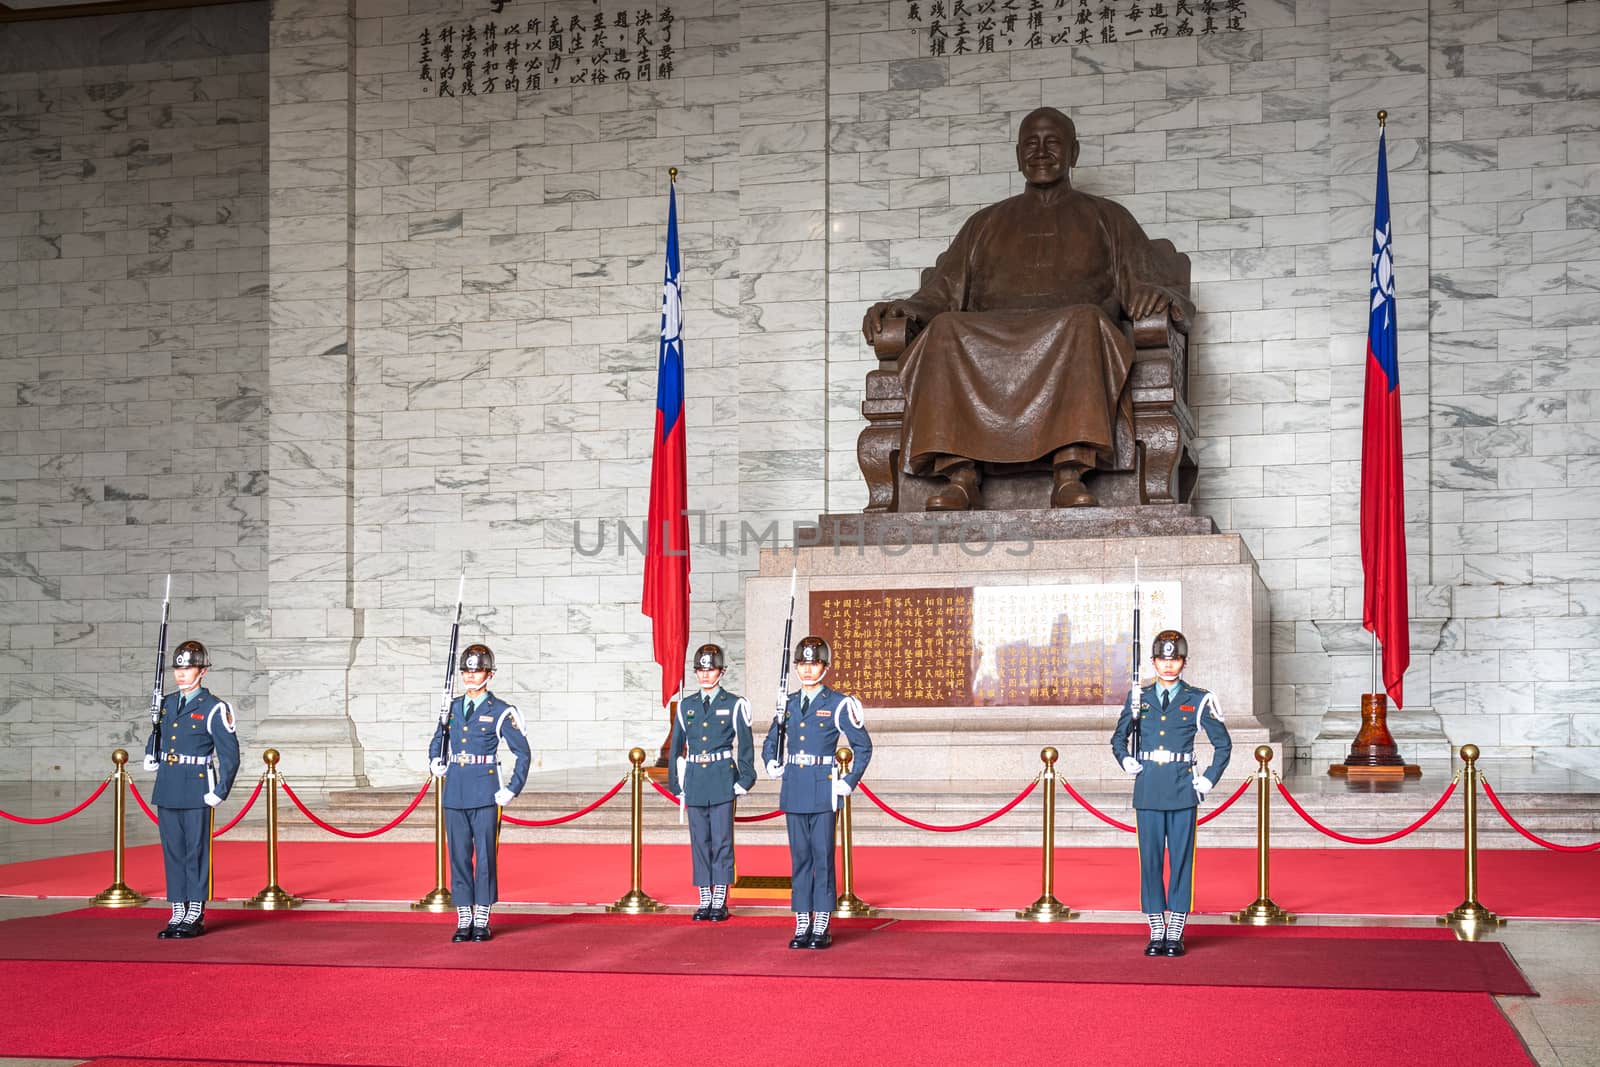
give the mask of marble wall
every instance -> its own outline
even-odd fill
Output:
[[[240,698],[250,744],[275,743],[330,780],[407,781],[422,766],[458,576],[466,572],[466,636],[490,640],[503,661],[497,687],[529,713],[540,768],[613,765],[627,746],[660,741],[648,623],[638,610],[642,528],[647,500],[668,167],[679,167],[692,506],[708,513],[693,559],[694,635],[729,645],[735,686],[770,686],[770,665],[743,670],[743,586],[759,543],[788,542],[792,522],[864,503],[854,452],[862,377],[874,363],[858,334],[866,305],[908,291],[968,213],[1018,188],[1011,143],[1019,117],[1043,103],[1074,114],[1084,146],[1076,183],[1116,199],[1191,256],[1200,318],[1193,333],[1201,508],[1248,543],[1273,597],[1272,715],[1290,746],[1309,747],[1330,707],[1352,704],[1365,683],[1356,498],[1377,109],[1387,109],[1400,312],[1414,649],[1406,702],[1458,744],[1600,769],[1600,719],[1570,700],[1600,638],[1595,534],[1600,260],[1600,5],[1248,0],[1243,32],[1121,39],[934,56],[930,1],[677,3],[675,69],[669,78],[445,97],[419,76],[421,34],[498,17],[451,0],[280,0],[269,15],[258,5],[100,19],[93,34],[40,22],[0,43],[0,576],[0,776],[87,776],[137,729],[155,586],[174,558],[179,616],[224,650],[218,689]],[[590,15],[592,2],[512,3],[498,19]]]

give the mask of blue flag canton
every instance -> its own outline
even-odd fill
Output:
[[[661,418],[661,435],[664,440],[672,431],[682,414],[684,389],[684,372],[681,338],[682,310],[679,280],[680,267],[675,195],[675,188],[670,192],[666,260],[663,288],[660,345],[659,349],[657,405]]]
[[[1385,144],[1384,135],[1380,133],[1377,184],[1371,263],[1369,330],[1369,349],[1386,376],[1390,390],[1396,389],[1398,381],[1397,332],[1395,286]]]

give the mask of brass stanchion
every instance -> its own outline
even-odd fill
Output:
[[[1476,763],[1480,753],[1477,745],[1465,744],[1460,748],[1460,755],[1465,765],[1463,777],[1465,789],[1464,826],[1465,900],[1450,912],[1437,918],[1439,923],[1456,925],[1458,934],[1465,940],[1474,940],[1481,927],[1503,926],[1504,921],[1477,900],[1478,881],[1477,860],[1476,791],[1478,774]]]
[[[268,748],[262,755],[267,768],[265,776],[267,784],[267,834],[268,884],[249,900],[245,902],[245,907],[272,910],[290,909],[304,902],[285,890],[278,883],[278,785],[280,778],[277,766],[280,757],[277,750]]]
[[[438,913],[453,910],[452,893],[447,881],[447,846],[443,799],[443,778],[432,778],[431,785],[434,791],[435,886],[421,898],[410,905],[412,909]]]
[[[114,868],[112,884],[92,898],[90,903],[95,906],[116,908],[136,906],[147,902],[149,898],[131,889],[124,882],[125,824],[126,800],[129,778],[126,768],[128,753],[118,748],[111,756],[115,767],[113,774],[113,854]]]
[[[853,839],[851,805],[852,797],[847,794],[841,798],[839,813],[840,836],[842,845],[841,863],[843,878],[843,892],[838,896],[833,914],[842,918],[868,917],[877,914],[877,910],[857,897],[853,890]],[[849,748],[841,747],[836,751],[835,759],[840,769],[840,777],[847,776],[854,754]]]
[[[1045,786],[1043,814],[1042,871],[1042,894],[1036,901],[1016,913],[1018,918],[1038,922],[1052,922],[1070,920],[1078,915],[1053,896],[1054,880],[1054,840],[1056,791],[1058,780],[1054,767],[1059,754],[1054,747],[1047,746],[1041,750],[1041,758],[1046,766],[1041,776]]]
[[[642,836],[643,800],[642,791],[645,774],[643,767],[645,752],[636,747],[629,751],[631,796],[631,886],[629,891],[605,909],[608,913],[644,914],[665,911],[666,906],[656,901],[641,889],[642,867]]]
[[[1295,917],[1271,901],[1269,885],[1270,839],[1270,776],[1269,765],[1272,758],[1272,749],[1263,744],[1254,751],[1258,761],[1257,830],[1257,895],[1256,901],[1229,917],[1235,922],[1259,926],[1293,922]]]

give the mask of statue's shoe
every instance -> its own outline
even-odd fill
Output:
[[[982,493],[975,488],[970,489],[958,483],[953,482],[944,489],[928,498],[926,505],[927,511],[958,511],[982,508]]]
[[[1057,508],[1088,507],[1096,506],[1098,502],[1095,496],[1087,490],[1079,477],[1065,475],[1057,473],[1051,499],[1051,506]]]

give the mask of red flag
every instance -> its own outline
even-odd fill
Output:
[[[681,305],[679,287],[679,252],[674,189],[670,192],[661,335],[658,359],[658,384],[646,553],[641,610],[653,620],[654,656],[662,670],[662,702],[664,707],[682,688],[689,629],[689,571],[684,400],[684,370],[681,339]]]
[[[1403,680],[1409,657],[1402,430],[1398,369],[1396,309],[1384,133],[1380,127],[1378,167],[1370,293],[1370,309],[1363,420],[1360,538],[1364,578],[1364,625],[1382,644],[1382,683],[1398,709],[1403,705]]]

